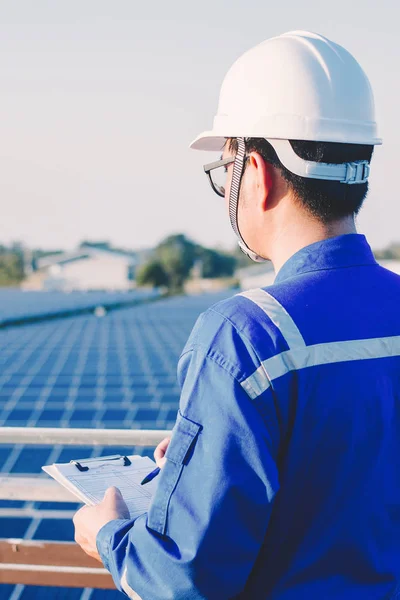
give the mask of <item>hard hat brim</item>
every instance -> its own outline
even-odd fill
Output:
[[[212,151],[221,152],[228,138],[226,137],[217,136],[211,131],[206,131],[201,134],[195,138],[190,145],[191,149],[206,151]]]
[[[323,135],[314,135],[310,136],[302,135],[296,135],[291,137],[274,135],[260,135],[248,134],[247,136],[242,134],[234,134],[223,136],[217,134],[212,131],[205,131],[192,141],[189,148],[197,150],[222,152],[227,139],[238,137],[258,137],[266,139],[298,139],[312,141],[330,142],[352,144],[377,145],[382,145],[382,138],[368,136],[363,140],[361,134],[358,138],[352,139],[340,139],[342,138],[333,139],[335,136]]]

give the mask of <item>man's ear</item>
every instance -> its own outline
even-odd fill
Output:
[[[255,199],[261,211],[264,212],[270,207],[270,202],[274,183],[273,172],[273,167],[257,152],[252,152],[249,156],[249,167],[252,171],[253,178],[252,179],[252,195]]]

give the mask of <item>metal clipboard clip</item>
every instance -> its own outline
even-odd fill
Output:
[[[98,457],[80,460],[71,460],[70,463],[75,465],[77,469],[81,472],[85,472],[89,470],[89,466],[84,466],[86,465],[81,463],[85,463],[102,462],[118,460],[123,460],[123,466],[130,466],[131,462],[127,456],[119,455],[113,455],[109,456]]]

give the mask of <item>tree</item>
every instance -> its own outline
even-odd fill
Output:
[[[10,286],[18,284],[21,282],[24,276],[24,253],[22,245],[15,242],[10,249],[4,246],[0,246],[0,286]]]
[[[189,278],[190,272],[196,258],[198,249],[197,245],[188,239],[182,234],[176,234],[168,237],[159,244],[154,253],[168,275],[170,291],[177,292],[182,290],[184,282]]]
[[[243,252],[242,251],[238,245],[236,245],[232,253],[236,261],[236,267],[239,268],[244,268],[254,264],[252,260]]]
[[[234,273],[237,263],[236,257],[232,254],[217,250],[205,248],[195,243],[182,234],[177,234],[166,237],[154,250],[152,259],[142,267],[137,278],[138,284],[150,283],[154,285],[167,285],[170,293],[178,293],[182,291],[185,281],[190,277],[194,264],[199,265],[199,276],[206,278],[231,277]]]
[[[143,265],[139,270],[137,274],[137,281],[138,285],[151,285],[155,287],[169,287],[169,280],[168,275],[161,263],[156,260],[150,262]]]
[[[234,274],[236,264],[236,260],[233,256],[211,249],[203,248],[200,253],[200,258],[202,265],[202,277],[207,278],[229,277]]]
[[[382,250],[378,250],[374,252],[376,260],[377,259],[399,259],[400,257],[400,244],[398,243],[392,243],[386,248]]]

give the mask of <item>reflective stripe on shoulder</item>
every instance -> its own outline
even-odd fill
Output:
[[[255,399],[270,387],[270,381],[266,372],[262,365],[254,372],[254,373],[241,383],[241,385],[251,399]]]
[[[142,600],[140,596],[131,588],[127,581],[127,568],[125,567],[123,574],[121,578],[121,586],[123,590],[131,600]]]
[[[274,297],[264,290],[259,288],[237,294],[250,300],[263,310],[279,330],[286,341],[290,349],[305,347],[305,342],[296,324],[286,310]]]
[[[277,355],[262,362],[261,366],[241,384],[250,397],[254,399],[269,388],[272,381],[290,372],[310,367],[353,361],[386,358],[400,356],[400,336],[393,336],[389,337],[323,343],[290,350]]]

